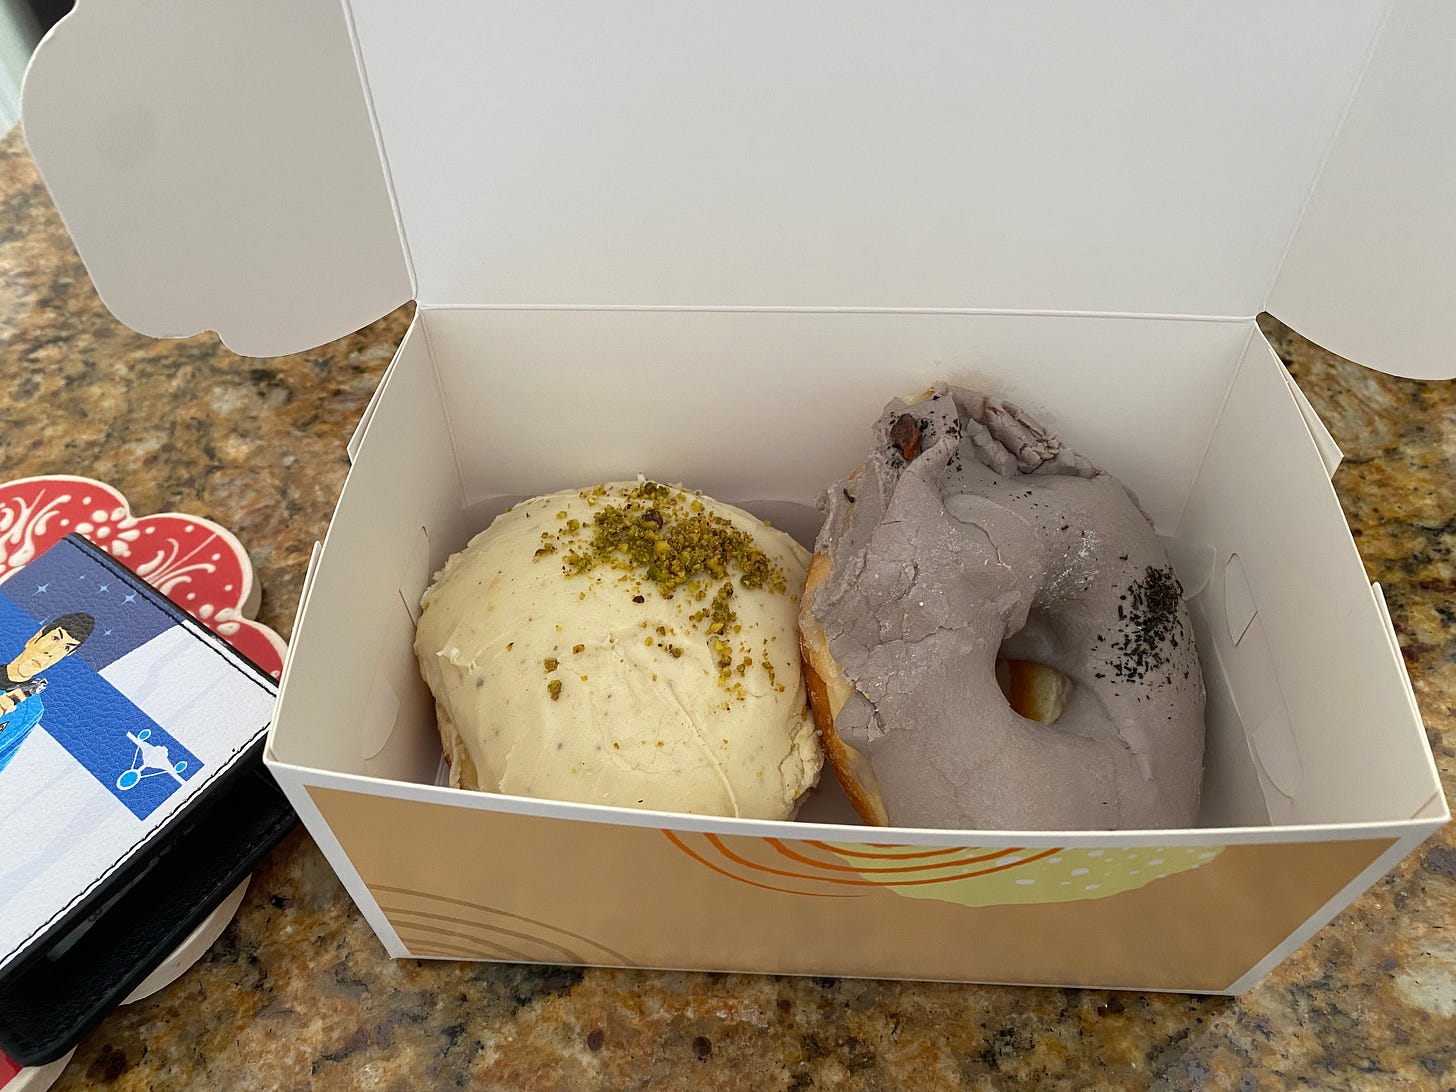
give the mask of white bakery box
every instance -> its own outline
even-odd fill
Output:
[[[1237,992],[1253,984],[1449,817],[1381,591],[1367,580],[1329,481],[1341,454],[1254,324],[1265,308],[1337,352],[1405,376],[1449,377],[1456,277],[1456,72],[1449,63],[1456,9],[1439,3],[992,3],[496,2],[83,0],[38,49],[24,89],[25,135],[101,294],[121,320],[156,337],[213,329],[243,355],[295,353],[350,332],[413,297],[417,316],[352,442],[350,477],[303,594],[266,760],[391,955]],[[1018,401],[1134,489],[1171,547],[1194,612],[1209,694],[1207,776],[1195,829],[1065,833],[871,829],[853,823],[829,776],[799,823],[697,818],[456,791],[440,785],[441,749],[410,647],[418,599],[433,570],[515,497],[637,474],[684,482],[812,536],[815,494],[859,462],[882,403],[944,376]]]

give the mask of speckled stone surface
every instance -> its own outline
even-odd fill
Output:
[[[997,1088],[1023,1080],[1047,1088],[1456,1088],[1456,836],[1447,828],[1240,1000],[1083,991],[389,961],[306,833],[294,833],[257,873],[237,919],[195,968],[157,996],[119,1010],[83,1042],[56,1088],[179,1089],[867,1089]],[[122,488],[140,514],[177,507],[222,521],[250,548],[264,592],[262,620],[287,635],[311,543],[322,535],[346,470],[344,444],[409,320],[405,308],[341,342],[281,361],[235,358],[208,336],[158,343],[122,329],[100,304],[16,134],[0,142],[0,372],[7,395],[0,410],[0,470],[8,477],[55,472],[95,475]],[[1269,321],[1266,330],[1348,455],[1336,482],[1370,572],[1385,587],[1449,799],[1456,781],[1456,386],[1391,380],[1333,357]]]

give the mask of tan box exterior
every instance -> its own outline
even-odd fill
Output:
[[[1398,841],[1392,838],[1284,843],[1088,849],[889,845],[731,836],[522,816],[312,787],[307,791],[410,956],[604,965],[1227,992]]]

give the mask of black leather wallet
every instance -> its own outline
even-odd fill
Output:
[[[98,775],[94,753],[73,748],[95,783],[87,782],[93,797],[100,786],[140,814],[138,783],[142,776],[162,774],[161,780],[141,788],[164,796],[187,784],[182,775],[207,779],[100,882],[88,885],[11,957],[0,978],[0,1050],[22,1065],[36,1066],[60,1057],[132,992],[205,919],[298,822],[281,790],[262,766],[263,735],[257,731],[223,761],[206,762],[158,726],[150,731],[133,726],[127,731],[154,747],[165,737],[173,746],[164,768],[146,766],[137,742],[138,767]],[[94,570],[113,587],[146,602],[166,617],[154,616],[138,640],[163,632],[171,643],[203,642],[206,650],[187,645],[193,656],[227,660],[226,670],[248,674],[250,686],[277,692],[272,679],[136,576],[80,537],[72,534],[0,586],[7,599],[26,602],[10,585],[35,573],[55,591],[60,590],[47,574]],[[49,730],[64,742],[65,692],[79,692],[79,662],[68,677],[55,671],[45,692],[47,713],[60,727]],[[0,605],[18,619],[10,628],[28,623],[7,604]],[[97,606],[97,633],[109,621]],[[178,735],[185,735],[173,714],[169,719]],[[70,554],[46,561],[52,550]],[[109,720],[105,730],[121,731]],[[189,761],[171,761],[186,753]]]

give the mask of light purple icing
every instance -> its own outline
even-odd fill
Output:
[[[1181,589],[1150,523],[1123,484],[1066,447],[1015,406],[939,383],[925,402],[892,401],[873,427],[874,445],[860,472],[821,498],[828,515],[815,550],[832,558],[831,574],[814,592],[809,610],[824,625],[830,653],[855,689],[835,719],[836,732],[873,764],[892,825],[969,829],[1128,829],[1191,825],[1197,812],[1202,774],[1204,688]],[[997,653],[1054,666],[1071,680],[1062,715],[1048,727],[1013,712],[993,677]],[[902,442],[912,424],[922,447],[907,462],[891,433]]]

